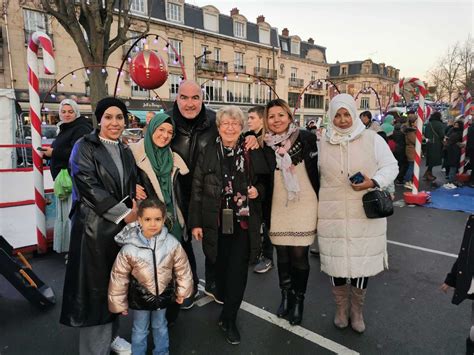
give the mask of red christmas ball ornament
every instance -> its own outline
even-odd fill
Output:
[[[167,65],[163,58],[158,54],[152,51],[145,49],[137,54],[132,60],[130,64],[130,74],[134,82],[143,89],[156,89],[162,86],[166,81],[168,77],[168,70]]]

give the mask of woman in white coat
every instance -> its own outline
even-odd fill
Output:
[[[397,162],[385,141],[372,130],[367,130],[357,115],[356,104],[352,96],[340,93],[331,100],[328,113],[330,121],[326,134],[321,140],[319,159],[320,183],[318,215],[318,239],[321,261],[321,270],[330,276],[336,304],[336,314],[333,323],[340,329],[347,327],[350,319],[351,326],[356,332],[363,333],[365,326],[362,312],[368,279],[384,270],[387,266],[386,233],[387,223],[385,218],[367,219],[363,208],[362,197],[370,189],[378,187],[384,188],[394,181],[398,173]],[[358,173],[362,173],[363,181],[359,183],[352,183],[349,178]]]

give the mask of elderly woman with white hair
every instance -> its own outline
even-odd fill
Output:
[[[318,217],[318,239],[321,261],[321,270],[331,277],[332,289],[336,304],[335,326],[342,329],[348,326],[350,318],[351,328],[360,334],[365,331],[365,325],[362,312],[369,277],[376,275],[388,267],[386,243],[387,218],[368,219],[363,209],[362,196],[370,189],[378,187],[383,189],[393,182],[399,172],[397,162],[384,140],[372,130],[367,130],[357,115],[356,104],[352,96],[340,93],[331,100],[328,113],[330,121],[325,137],[321,139],[319,152],[320,182]],[[349,179],[356,174],[360,180]]]
[[[217,276],[216,281],[218,299],[223,301],[224,305],[219,320],[219,327],[224,331],[227,342],[234,345],[240,344],[240,335],[236,325],[236,316],[242,302],[247,280],[249,258],[255,258],[258,250],[258,242],[261,217],[261,197],[263,193],[262,175],[269,173],[264,155],[261,149],[247,151],[242,133],[244,118],[242,111],[237,106],[226,106],[217,111],[216,122],[219,135],[217,139],[206,147],[199,156],[194,172],[188,224],[194,238],[203,241],[203,249],[207,260],[216,265]]]
[[[54,181],[62,169],[67,169],[70,173],[69,164],[69,159],[74,145],[77,140],[86,134],[92,132],[92,126],[85,117],[81,116],[78,105],[75,101],[68,99],[63,99],[59,106],[59,116],[61,120],[58,125],[59,127],[59,132],[51,147],[44,148],[43,155],[51,160],[50,169]],[[53,250],[59,253],[66,252],[69,250],[70,231],[69,214],[71,208],[72,198],[70,194],[69,196],[62,199],[56,198],[56,217],[54,231]]]

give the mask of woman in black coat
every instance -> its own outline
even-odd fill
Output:
[[[73,149],[70,161],[73,184],[73,207],[71,213],[72,224],[70,249],[64,284],[63,301],[60,322],[65,325],[73,327],[81,327],[79,353],[109,354],[113,334],[112,323],[117,317],[108,310],[107,293],[111,269],[120,248],[114,241],[114,237],[126,224],[136,220],[136,205],[133,199],[136,186],[136,170],[133,156],[129,149],[119,141],[126,124],[127,110],[123,102],[114,98],[106,98],[98,102],[95,114],[100,122],[100,130],[87,135],[76,143]]]
[[[56,180],[57,176],[62,169],[67,169],[70,174],[69,164],[69,160],[73,147],[77,140],[92,131],[92,126],[85,117],[81,116],[76,102],[69,99],[63,99],[59,106],[59,115],[61,119],[59,126],[59,132],[51,147],[44,148],[44,156],[51,159],[50,169],[53,180]],[[56,196],[56,216],[54,229],[53,250],[59,253],[67,252],[69,248],[70,236],[70,228],[69,215],[72,204],[72,196],[61,199]]]
[[[203,248],[207,259],[216,265],[217,276],[216,280],[218,297],[225,302],[219,320],[219,325],[226,334],[226,340],[232,344],[240,344],[240,335],[236,325],[237,313],[243,298],[247,280],[248,264],[250,257],[254,258],[258,250],[258,242],[261,216],[260,201],[263,196],[263,187],[260,176],[269,172],[261,149],[245,151],[243,138],[241,134],[244,121],[243,112],[237,106],[227,106],[218,110],[216,122],[220,137],[213,143],[208,145],[200,155],[194,171],[193,184],[189,213],[189,226],[195,239],[203,241]]]
[[[448,183],[454,183],[455,181],[457,171],[459,167],[460,160],[461,154],[461,149],[463,126],[463,120],[457,120],[454,124],[449,134],[446,145],[446,166],[448,170]]]

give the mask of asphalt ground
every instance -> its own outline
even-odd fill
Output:
[[[254,274],[249,267],[249,278],[243,305],[238,317],[238,324],[243,341],[237,346],[228,345],[216,323],[221,306],[204,297],[190,310],[181,312],[177,322],[170,330],[170,354],[303,354],[353,353],[370,354],[464,354],[465,341],[470,327],[470,301],[466,301],[457,307],[450,303],[452,294],[446,295],[438,289],[451,267],[460,245],[468,213],[407,206],[395,208],[395,213],[388,221],[388,239],[389,269],[377,276],[370,279],[364,313],[367,329],[363,335],[357,334],[349,328],[342,330],[336,329],[333,324],[334,308],[328,277],[320,271],[318,257],[310,257],[311,270],[306,297],[303,323],[298,327],[291,326],[284,320],[278,319],[273,315],[279,303],[280,296],[276,268],[263,275]],[[51,252],[46,255],[33,257],[30,261],[36,274],[54,289],[59,303],[47,310],[40,310],[29,304],[4,278],[0,276],[0,354],[78,354],[78,331],[58,323],[65,266],[63,257]],[[121,336],[130,340],[131,316],[121,318]],[[199,275],[204,276],[204,261],[200,244],[194,242],[194,248],[197,255]],[[401,198],[402,189],[397,188],[397,201]],[[438,171],[439,180],[443,180]]]

